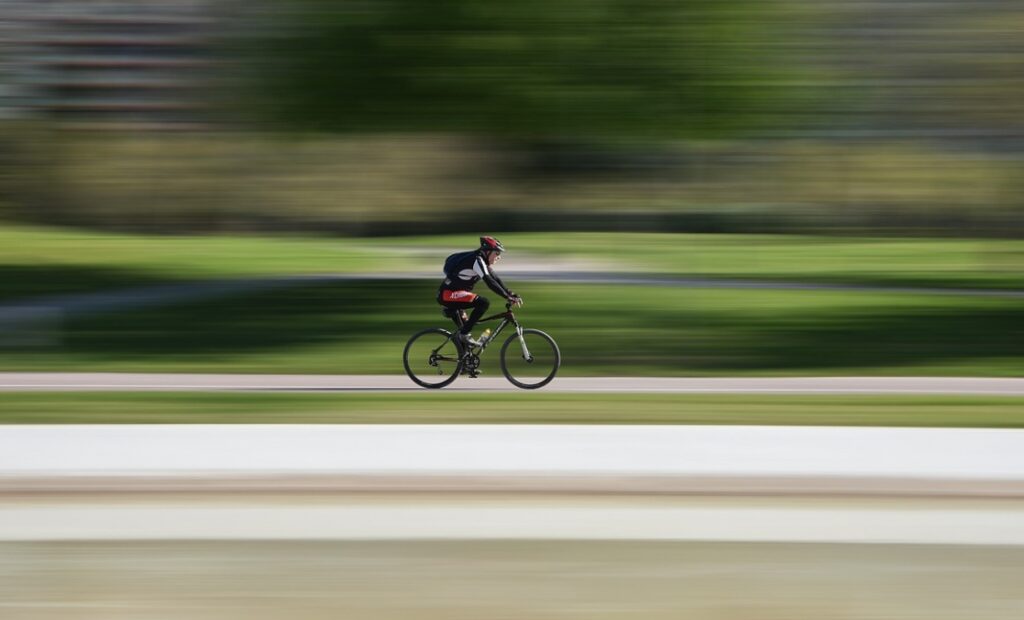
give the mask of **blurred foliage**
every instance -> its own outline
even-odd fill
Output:
[[[993,15],[983,14],[956,24],[941,24],[955,35],[942,39],[949,79],[942,89],[939,100],[944,103],[947,112],[965,120],[1013,131],[1019,137],[1024,128],[1024,36],[1024,11],[1019,9],[1012,12]],[[986,52],[979,54],[979,47]]]
[[[1024,65],[1024,40],[1020,35],[1024,22],[1024,12],[1016,0],[988,0],[970,3],[924,0],[911,3],[894,0],[870,3],[839,1],[820,2],[824,20],[814,27],[831,38],[820,45],[821,59],[817,60],[833,78],[833,92],[818,111],[846,130],[884,136],[916,135],[941,141],[981,143],[985,148],[1020,151],[1024,119],[1024,82],[1020,79]],[[814,39],[813,31],[805,30],[798,35],[805,40]]]
[[[1024,341],[1024,308],[1018,298],[818,290],[731,290],[654,286],[538,283],[505,279],[528,303],[517,315],[525,326],[545,330],[557,340],[563,355],[563,372],[568,375],[616,376],[761,375],[906,375],[1019,376],[1024,370],[1019,344]],[[152,309],[128,310],[101,316],[69,316],[51,328],[58,346],[0,349],[0,369],[14,371],[83,369],[118,372],[226,372],[402,374],[401,353],[410,334],[426,327],[449,325],[436,302],[437,280],[324,282]],[[498,374],[497,349],[491,348],[483,354],[486,377]]]
[[[294,0],[269,6],[263,15],[268,25],[238,43],[257,82],[254,101],[285,126],[317,131],[464,131],[517,137],[568,136],[592,138],[604,136],[655,137],[719,135],[762,123],[768,111],[786,99],[785,78],[794,76],[797,67],[784,62],[780,43],[783,19],[792,19],[795,9],[776,0],[694,0],[685,2],[600,0],[525,0],[514,2],[479,2],[475,0],[391,0],[386,2],[317,0]]]
[[[961,3],[939,0],[862,2],[795,0],[686,1],[557,0],[545,2],[261,0],[223,5],[228,26],[218,36],[219,71],[207,86],[221,95],[225,113],[205,131],[156,133],[77,132],[50,120],[0,124],[0,217],[41,223],[163,232],[298,231],[362,236],[507,230],[646,231],[882,234],[984,237],[1024,235],[1024,126],[1020,30],[1024,14],[1013,0]]]
[[[966,288],[1024,290],[1024,240],[930,239],[782,235],[610,233],[519,233],[501,237],[513,252],[501,263],[502,272],[518,272],[541,266],[555,271],[602,270],[690,277],[892,287]],[[16,226],[0,229],[0,300],[177,283],[209,279],[254,278],[376,272],[439,275],[443,258],[456,249],[472,247],[477,237],[465,235],[338,239],[311,237],[218,235],[184,236],[116,234],[72,229]]]
[[[1024,233],[1022,161],[988,151],[940,148],[914,141],[857,141],[783,140],[691,142],[621,159],[587,151],[574,155],[575,169],[561,174],[543,175],[554,164],[536,161],[534,154],[455,134],[374,135],[297,137],[248,133],[160,134],[81,134],[24,129],[6,134],[8,171],[0,180],[0,210],[10,218],[41,223],[162,232],[298,231],[354,235],[432,234],[489,230],[521,231],[540,230],[894,234],[978,236],[1017,236]]]

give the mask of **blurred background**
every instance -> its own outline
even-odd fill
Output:
[[[533,324],[558,332],[566,352],[566,372],[588,374],[1020,374],[1024,319],[1018,299],[1024,286],[1024,124],[1023,9],[1013,1],[790,0],[715,2],[522,1],[499,6],[464,0],[362,2],[318,0],[0,0],[0,299],[0,367],[11,369],[204,370],[395,373],[405,335],[438,318],[433,293],[445,255],[475,246],[479,234],[496,234],[512,250],[502,265],[512,287],[530,299]],[[622,289],[621,272],[675,276],[686,281]],[[566,274],[583,272],[593,285],[565,284]],[[347,279],[310,281],[310,274]]]
[[[563,352],[562,376],[907,376],[1022,377],[1024,363],[1024,3],[1000,0],[0,0],[0,370],[9,384],[20,371],[379,374],[403,381],[401,353],[410,333],[445,322],[434,300],[444,258],[492,233],[509,248],[497,271],[527,301],[518,318],[555,336]],[[82,488],[84,471],[41,483],[0,474],[0,613],[5,618],[275,618],[300,611],[308,618],[679,618],[1021,618],[1021,473],[954,497],[941,480],[921,497],[881,478],[879,496],[864,497],[832,479],[815,479],[808,497],[781,494],[771,480],[756,499],[724,497],[714,470],[706,494],[640,494],[626,484],[598,498],[586,494],[438,493],[337,492],[271,478],[269,492],[211,486],[199,475],[152,487],[131,468],[127,476]],[[1024,401],[1019,395],[567,394],[488,392],[110,392],[92,375],[89,393],[39,388],[0,392],[0,437],[15,424],[458,423],[1023,427]],[[366,504],[410,530],[420,532],[407,510],[463,507],[458,519],[424,518],[445,532],[486,521],[493,508],[510,508],[512,526],[563,507],[588,509],[586,522],[611,530],[608,540],[360,540],[336,521]],[[193,463],[199,450],[235,457],[237,446],[203,440],[167,451],[165,427],[136,445],[111,426],[107,444],[70,440],[63,455],[44,428],[21,446],[46,467],[78,455],[134,456],[152,475],[154,454]],[[664,512],[675,504],[696,510],[731,534],[649,541],[643,525],[621,540],[622,509]],[[880,430],[878,444],[850,443],[854,467],[884,451],[916,457]],[[910,533],[955,532],[963,523],[987,535],[951,547]],[[805,542],[810,522],[854,536]],[[706,449],[726,462],[742,451],[730,437]],[[484,377],[500,377],[493,349],[484,354]],[[277,511],[294,508],[290,530],[276,530]],[[993,463],[1016,449],[978,448]],[[793,451],[847,454],[807,442]],[[272,535],[245,541],[254,523]],[[218,518],[218,536],[196,537]],[[244,463],[264,476],[264,460]],[[885,514],[865,523],[865,507]]]
[[[1022,233],[1023,10],[1013,1],[788,0],[716,2],[525,1],[496,6],[466,0],[363,2],[312,0],[1,0],[0,114],[3,118],[0,203],[8,220],[163,233],[272,230],[364,235],[441,232],[585,230],[747,233],[871,233],[960,236],[1010,236]]]

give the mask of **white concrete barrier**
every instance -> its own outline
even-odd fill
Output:
[[[453,488],[509,490],[777,493],[794,492],[911,493],[971,495],[1024,495],[1024,430],[739,426],[434,425],[28,425],[0,427],[0,489],[16,489],[31,484],[61,488],[88,488],[92,484],[141,486],[165,483],[189,486],[244,487],[304,485],[340,489]]]
[[[0,541],[75,540],[681,540],[996,545],[1024,546],[1024,430],[702,426],[374,425],[0,426]]]

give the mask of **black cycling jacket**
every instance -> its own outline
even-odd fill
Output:
[[[514,295],[489,267],[482,251],[476,250],[451,255],[446,261],[445,279],[441,284],[439,290],[472,290],[476,283],[482,279],[493,292],[507,299]]]

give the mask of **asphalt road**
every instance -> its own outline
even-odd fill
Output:
[[[942,377],[762,377],[740,378],[714,377],[691,378],[630,377],[560,377],[542,390],[546,392],[600,393],[604,392],[769,394],[774,393],[817,394],[946,394],[1024,396],[1024,378]],[[415,385],[405,375],[274,375],[218,374],[58,373],[0,372],[0,391],[294,391],[383,392],[428,391]],[[500,376],[472,379],[462,377],[444,391],[518,391]]]

